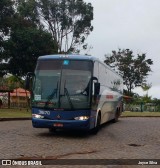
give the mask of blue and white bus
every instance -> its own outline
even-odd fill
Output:
[[[29,88],[31,80],[32,78],[32,90],[31,88],[32,95],[31,99],[32,113],[32,121],[33,127],[40,128],[48,128],[51,132],[57,129],[92,130],[95,134],[99,130],[99,126],[104,123],[110,120],[117,121],[122,111],[123,83],[123,78],[110,68],[110,67],[99,61],[99,59],[95,57],[83,55],[71,55],[51,55],[41,56],[38,58],[35,73],[28,73],[26,83],[26,88]]]

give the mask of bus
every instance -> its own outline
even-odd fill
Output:
[[[110,120],[117,121],[122,111],[123,85],[123,81],[122,77],[108,66],[103,63],[97,58],[92,56],[80,55],[72,55],[66,54],[58,55],[47,55],[38,57],[36,68],[34,73],[28,72],[26,80],[26,89],[30,88],[31,92],[32,122],[33,127],[38,128],[47,128],[51,131],[55,131],[58,129],[62,129],[79,130],[90,131],[97,134],[101,124],[105,123]]]

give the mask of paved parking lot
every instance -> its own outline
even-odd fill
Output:
[[[96,135],[85,134],[76,132],[59,132],[55,134],[50,134],[47,129],[38,129],[32,128],[31,122],[30,120],[24,121],[6,121],[0,122],[0,158],[5,159],[13,159],[20,158],[31,159],[29,158],[38,159],[92,159],[156,159],[160,159],[160,118],[140,118],[135,117],[131,118],[120,118],[119,122],[114,124],[110,123],[106,124],[101,128],[100,132]],[[116,167],[112,165],[107,167]],[[85,166],[88,167],[94,167],[92,166]],[[98,167],[104,167],[99,165]]]

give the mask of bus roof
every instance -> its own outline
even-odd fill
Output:
[[[80,55],[76,54],[78,55],[68,54],[58,54],[56,55],[47,55],[41,56],[37,59],[39,60],[52,59],[69,59],[84,60],[91,60],[95,61],[96,60],[100,60],[97,58],[92,56],[86,55]]]

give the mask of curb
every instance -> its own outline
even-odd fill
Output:
[[[31,117],[27,117],[25,118],[0,118],[0,122],[5,121],[13,121],[26,120],[32,120],[32,118]],[[159,117],[160,117],[160,116],[120,116],[120,118],[133,118],[131,117],[136,118],[146,118],[144,117],[150,118],[148,117],[153,118],[157,117],[155,118]]]
[[[0,122],[3,121],[10,121],[23,120],[31,120],[31,117],[26,117],[28,118],[0,118]]]
[[[135,118],[135,117],[139,118],[143,118],[148,117],[153,118],[157,117],[155,118],[159,117],[160,117],[160,116],[120,116],[120,118],[130,118],[128,117],[132,118],[131,117]]]

